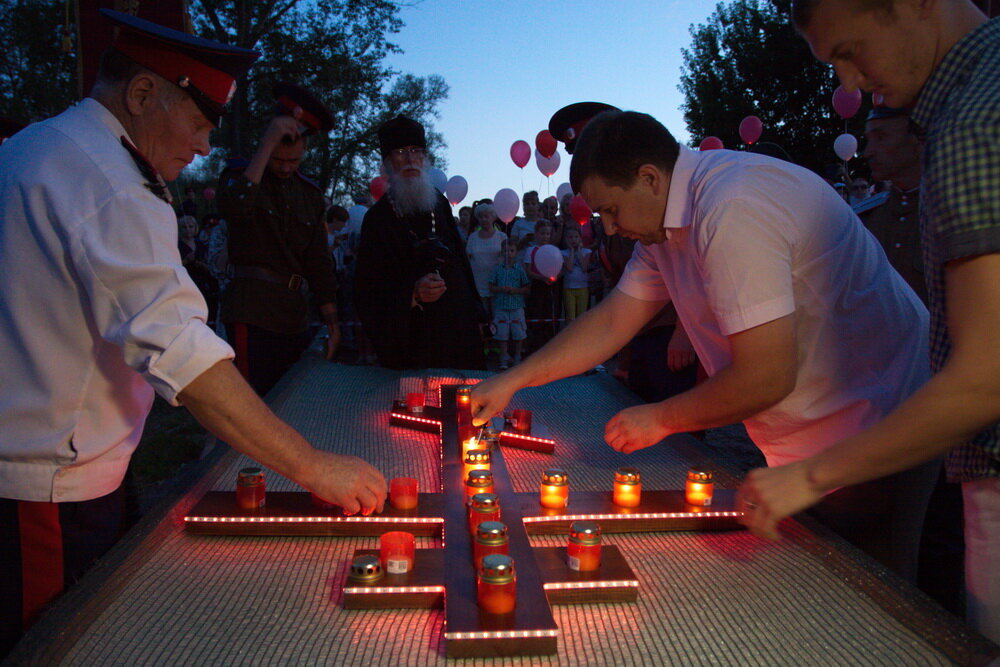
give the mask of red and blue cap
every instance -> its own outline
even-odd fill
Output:
[[[605,111],[621,111],[617,107],[599,102],[578,102],[559,109],[551,118],[548,125],[548,130],[554,138],[564,143],[568,154],[572,154],[577,140],[585,127],[593,117]]]
[[[125,13],[101,8],[100,13],[120,28],[112,48],[141,66],[175,84],[189,94],[209,121],[218,126],[236,87],[236,80],[244,75],[260,54],[252,50],[229,45],[180,32]]]

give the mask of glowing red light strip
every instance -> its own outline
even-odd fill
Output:
[[[513,433],[508,431],[502,432],[502,437],[507,438],[511,438],[550,444],[555,444],[555,439],[550,439]]]
[[[553,630],[533,630],[511,631],[494,631],[462,632],[444,633],[445,638],[449,640],[476,639],[491,639],[496,638],[501,639],[555,637],[559,637],[559,629]]]
[[[184,522],[199,523],[254,523],[258,524],[267,523],[415,523],[420,524],[443,523],[443,518],[435,517],[370,517],[360,516],[338,517],[210,517],[186,516]]]
[[[569,590],[586,589],[609,588],[638,588],[640,583],[636,580],[623,580],[619,581],[574,582],[567,582],[547,583],[542,586],[547,590]]]
[[[445,587],[440,585],[435,586],[420,586],[398,587],[345,587],[343,590],[346,595],[390,594],[393,593],[402,594],[425,593],[445,593]]]
[[[396,419],[418,423],[433,425],[440,427],[442,421],[415,417],[411,415],[392,412],[391,416]]]
[[[523,517],[523,523],[587,520],[595,521],[606,520],[637,520],[660,519],[703,518],[734,518],[743,516],[743,512],[733,511],[723,511],[719,512],[699,512],[695,513],[687,512],[628,514],[588,514],[560,515]]]

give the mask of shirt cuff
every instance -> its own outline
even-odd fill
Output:
[[[158,394],[172,405],[177,406],[182,405],[176,397],[184,388],[203,373],[220,361],[234,358],[235,354],[231,346],[220,338],[201,320],[193,320],[186,325],[175,339],[161,352],[150,360],[149,364],[143,375]]]

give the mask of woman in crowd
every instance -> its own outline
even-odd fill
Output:
[[[490,312],[492,294],[489,288],[489,281],[494,268],[500,263],[502,243],[508,238],[505,233],[496,230],[494,223],[496,219],[496,212],[493,204],[479,204],[474,211],[474,216],[477,223],[477,230],[470,233],[466,245],[466,250],[472,270],[477,290],[488,312]]]

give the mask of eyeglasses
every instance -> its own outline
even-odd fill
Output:
[[[408,147],[403,147],[389,150],[390,155],[397,157],[404,157],[408,155],[416,157],[422,157],[426,155],[426,151],[423,147],[412,146]]]

